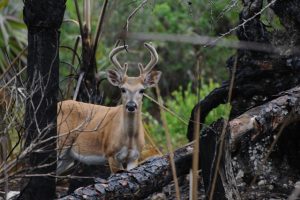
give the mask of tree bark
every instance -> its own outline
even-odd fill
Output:
[[[214,199],[226,199],[229,195],[234,199],[240,199],[240,197],[235,183],[233,171],[231,167],[231,152],[236,151],[241,141],[248,141],[249,133],[252,142],[258,141],[259,137],[272,133],[288,120],[290,122],[300,119],[300,112],[299,114],[300,105],[299,101],[300,97],[300,87],[296,87],[292,89],[281,93],[277,97],[277,98],[263,105],[254,108],[248,111],[236,118],[230,121],[225,131],[224,143],[222,151],[220,166],[214,190]],[[172,180],[169,160],[167,155],[150,159],[131,171],[112,175],[108,180],[101,180],[90,186],[77,189],[73,194],[62,199],[82,199],[86,198],[105,199],[140,199],[160,190]],[[200,142],[200,167],[202,170],[202,176],[206,193],[209,194],[212,190],[212,181],[220,146],[220,138],[224,124],[224,120],[219,120],[202,131]],[[177,171],[177,177],[188,173],[191,166],[193,143],[179,149],[174,152]]]
[[[141,199],[147,197],[148,195],[160,190],[172,181],[172,173],[169,159],[169,155],[164,155],[166,156],[152,158],[146,161],[136,168],[133,169],[128,172],[125,171],[121,173],[114,174],[108,178],[108,180],[99,179],[99,180],[96,179],[94,184],[87,187],[77,189],[74,193],[70,195],[63,198],[62,199],[109,199]],[[189,144],[173,152],[176,166],[177,176],[180,176],[188,173],[191,165],[192,157],[192,152],[193,144]]]
[[[299,111],[300,107],[300,88],[299,86],[281,93],[276,96],[277,98],[260,106],[251,109],[239,116],[229,122],[224,134],[225,136],[223,140],[221,138],[222,127],[225,126],[223,121],[218,121],[214,123],[209,127],[204,129],[201,133],[200,146],[201,147],[199,156],[204,184],[207,195],[211,195],[213,192],[213,199],[223,199],[226,195],[230,199],[241,199],[235,183],[235,177],[231,162],[231,154],[234,152],[238,154],[240,149],[246,149],[248,146],[253,144],[270,135],[277,133],[280,127],[285,127],[291,123],[300,121],[300,115]],[[216,162],[220,152],[220,163],[214,190],[212,192],[213,179],[217,162]],[[298,149],[294,149],[295,153],[299,151],[299,146]],[[282,134],[289,134],[288,131]],[[223,146],[221,146],[221,141],[223,141]]]
[[[225,81],[220,88],[215,89],[195,106],[191,114],[187,134],[188,139],[192,141],[194,130],[194,114],[200,108],[200,123],[204,122],[206,117],[212,109],[221,104],[230,103],[232,107],[230,115],[230,119],[237,117],[247,110],[263,104],[275,98],[274,95],[294,87],[300,84],[300,63],[299,52],[293,51],[299,47],[300,23],[299,17],[300,3],[298,0],[289,0],[285,1],[279,0],[274,3],[271,8],[280,20],[282,24],[286,29],[279,32],[268,30],[266,25],[261,22],[260,15],[255,14],[260,12],[264,5],[263,0],[242,0],[243,9],[240,13],[240,25],[246,21],[245,25],[239,27],[236,33],[239,40],[248,42],[261,43],[261,49],[266,44],[274,47],[274,51],[270,53],[266,52],[243,49],[238,49],[237,53],[229,58],[226,65],[230,73],[230,81],[233,74],[234,68],[236,68],[232,94],[231,98],[231,102],[228,102],[229,81]]]
[[[25,118],[26,138],[25,147],[32,146],[27,162],[30,168],[29,174],[47,174],[56,170],[56,123],[57,101],[59,82],[59,29],[62,22],[65,9],[65,0],[24,0],[24,20],[28,28],[28,55],[27,62],[28,66],[27,71],[28,78],[27,87],[26,111]],[[19,199],[54,199],[55,195],[55,179],[49,177],[35,176],[28,179],[23,178],[23,187],[20,194]],[[53,138],[46,142],[47,138]]]
[[[292,89],[283,92],[278,95],[282,95],[281,96],[265,104],[251,109],[238,117],[234,119],[229,122],[232,150],[236,149],[239,144],[242,143],[255,142],[265,134],[274,132],[281,125],[285,122],[287,125],[293,122],[300,120],[300,115],[299,111],[300,107],[300,88],[299,86]]]

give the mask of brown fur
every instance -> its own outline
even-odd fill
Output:
[[[144,145],[144,132],[140,112],[133,114],[126,113],[123,105],[115,107],[108,107],[84,103],[71,100],[67,100],[59,103],[58,106],[58,118],[57,118],[59,138],[58,143],[58,148],[60,152],[64,149],[72,148],[72,150],[78,154],[85,156],[90,155],[98,155],[111,158],[114,163],[114,155],[121,150],[122,146],[128,146],[129,149],[136,148],[140,153]],[[128,133],[129,130],[137,130],[134,132]],[[130,123],[130,119],[134,119]]]

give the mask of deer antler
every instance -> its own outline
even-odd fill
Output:
[[[150,62],[145,66],[147,67],[142,67],[144,66],[140,63],[138,64],[139,66],[141,76],[142,75],[144,75],[150,72],[157,63],[158,61],[158,55],[156,49],[151,45],[147,43],[144,43],[145,47],[149,50],[151,54],[151,58]]]
[[[109,56],[110,60],[112,63],[116,68],[116,70],[122,74],[122,76],[125,76],[127,71],[128,67],[127,63],[124,64],[124,67],[122,67],[120,63],[118,61],[116,56],[122,51],[128,48],[128,45],[123,45],[125,46],[120,46],[115,48],[110,52]]]

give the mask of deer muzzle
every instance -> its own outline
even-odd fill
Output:
[[[133,112],[137,110],[137,104],[135,102],[131,101],[129,101],[126,105],[126,110],[129,112]]]

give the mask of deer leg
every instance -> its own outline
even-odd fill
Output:
[[[135,149],[132,149],[128,151],[128,161],[126,169],[129,170],[133,169],[134,168],[138,165],[138,159],[140,155],[139,151]]]
[[[114,157],[109,159],[110,166],[111,170],[113,173],[117,171],[122,170],[123,170],[125,166],[126,170],[129,170],[137,166],[138,162],[138,159],[140,154],[138,150],[136,149],[130,149],[129,151],[127,147],[123,147]]]
[[[128,170],[128,171],[136,167],[137,167],[138,163],[138,159],[130,162],[128,162],[126,170]]]
[[[70,155],[70,150],[68,149],[64,150],[63,150],[58,154],[57,159],[57,163],[56,174],[59,175],[68,170],[73,164],[74,160]]]
[[[115,173],[121,170],[121,171],[124,170],[123,164],[127,163],[126,161],[128,157],[128,152],[129,154],[128,148],[125,146],[121,148],[121,150],[117,152],[114,156],[108,159],[109,161],[110,168],[112,173]]]
[[[111,172],[111,173],[115,173],[121,170],[124,170],[122,163],[121,163],[112,157],[111,157],[109,158],[108,159],[109,164]]]

